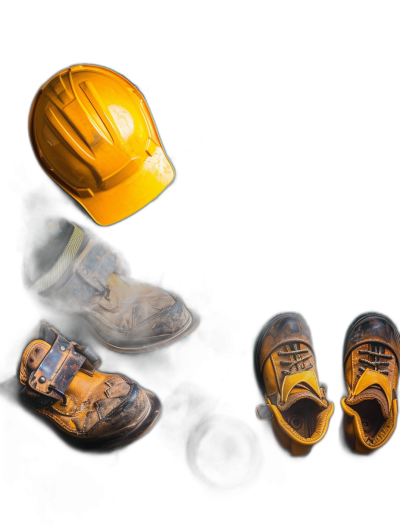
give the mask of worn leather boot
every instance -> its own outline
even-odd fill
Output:
[[[312,446],[321,440],[327,431],[329,420],[333,413],[334,407],[326,398],[326,390],[319,385],[315,358],[310,331],[306,322],[301,315],[293,313],[285,313],[277,316],[268,322],[261,332],[255,348],[255,368],[260,388],[265,395],[266,405],[257,406],[257,414],[260,419],[270,418],[276,435],[283,447],[291,451],[292,455],[305,455],[311,450]]]
[[[158,419],[161,408],[158,398],[151,392],[144,389],[131,379],[118,374],[109,374],[97,371],[101,359],[89,348],[82,346],[61,336],[56,330],[43,323],[39,335],[41,339],[34,340],[26,348],[22,356],[20,368],[20,381],[24,387],[21,392],[22,396],[37,413],[48,418],[63,432],[79,446],[86,448],[104,450],[116,448],[128,444],[148,432]]]
[[[189,334],[198,324],[198,320],[193,317],[180,298],[158,288],[133,280],[128,276],[116,254],[110,251],[105,244],[96,241],[75,224],[64,220],[56,220],[46,223],[46,237],[35,243],[34,249],[26,262],[25,275],[28,283],[33,290],[65,311],[75,312],[103,344],[113,350],[124,353],[139,353],[167,346]]]
[[[388,441],[395,429],[397,418],[397,397],[396,392],[398,380],[398,372],[400,348],[399,333],[395,325],[385,316],[375,313],[370,313],[359,316],[350,326],[346,336],[344,350],[344,358],[345,378],[349,397],[342,399],[341,403],[345,413],[344,420],[344,429],[347,442],[356,453],[367,454],[380,447]]]

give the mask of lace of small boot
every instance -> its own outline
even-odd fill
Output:
[[[388,361],[382,361],[378,358],[388,359],[389,360],[393,359],[393,355],[385,354],[385,347],[378,345],[376,345],[373,351],[367,350],[362,349],[358,350],[358,354],[368,355],[373,357],[373,361],[362,358],[357,359],[361,363],[373,368],[376,371],[378,371],[385,375],[389,375],[389,371],[383,367],[388,367],[391,363]],[[366,369],[366,367],[359,367],[359,370],[362,374]],[[357,375],[358,379],[361,375]]]
[[[293,361],[289,360],[281,360],[280,363],[281,366],[285,366],[286,368],[281,370],[282,375],[291,375],[293,367],[295,367],[297,372],[301,372],[312,368],[313,364],[311,363],[306,367],[303,362],[312,357],[312,352],[307,356],[303,356],[301,355],[309,353],[309,349],[297,349],[295,344],[293,351],[284,352],[286,351],[278,351],[278,356],[294,356],[295,358]],[[303,363],[303,366],[298,367],[300,363]]]

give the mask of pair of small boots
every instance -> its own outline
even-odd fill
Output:
[[[259,385],[265,395],[266,404],[256,408],[259,419],[271,418],[275,434],[282,445],[294,455],[306,455],[324,436],[335,407],[326,399],[326,389],[319,385],[314,351],[309,328],[303,317],[294,313],[286,313],[277,316],[267,323],[260,334],[255,349],[255,367]],[[397,417],[397,397],[398,369],[400,358],[400,345],[399,332],[391,320],[377,313],[370,313],[359,316],[350,326],[346,335],[344,349],[344,367],[348,396],[341,401],[344,412],[344,432],[349,445],[356,453],[367,454],[386,443],[395,429]]]
[[[77,315],[82,323],[108,348],[125,353],[145,352],[169,345],[190,333],[197,326],[198,321],[179,298],[162,290],[130,279],[116,255],[104,243],[96,241],[81,228],[65,220],[53,220],[46,224],[45,235],[36,239],[26,261],[25,274],[28,286],[50,304]],[[100,359],[90,348],[68,340],[52,327],[42,323],[38,337],[27,346],[22,356],[19,378],[23,385],[22,396],[36,412],[47,417],[62,431],[85,448],[108,449],[122,446],[145,434],[155,423],[161,411],[161,405],[156,395],[140,386],[128,377],[117,374],[108,374],[98,371]]]

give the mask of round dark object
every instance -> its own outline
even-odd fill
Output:
[[[297,430],[301,429],[303,425],[303,421],[301,417],[295,416],[294,416],[290,418],[289,421],[290,426],[296,430]]]
[[[190,467],[198,478],[212,486],[225,489],[237,487],[251,480],[258,471],[261,457],[257,440],[254,434],[247,425],[238,420],[223,416],[217,416],[206,419],[193,428],[189,436],[187,447],[187,456]]]

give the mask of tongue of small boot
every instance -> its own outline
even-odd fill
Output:
[[[282,411],[287,410],[294,403],[300,400],[306,399],[310,399],[314,401],[319,405],[323,407],[327,407],[320,389],[314,371],[305,371],[303,372],[294,374],[286,377],[282,387],[281,400],[282,404],[278,404],[278,408]]]

